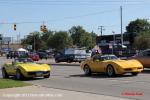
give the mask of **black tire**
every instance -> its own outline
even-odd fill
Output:
[[[137,76],[138,74],[138,72],[132,72],[133,77],[134,76]]]
[[[55,61],[56,63],[60,63],[59,62],[56,58]]]
[[[67,60],[67,63],[71,63],[72,62],[69,58],[69,60]]]
[[[44,76],[44,78],[49,78],[50,76],[50,72],[49,74]]]
[[[23,75],[19,69],[16,70],[16,75],[15,76],[16,80],[21,80],[25,77]]]
[[[106,71],[106,73],[108,77],[112,77],[115,76],[115,71],[112,65],[108,65]]]
[[[2,77],[5,78],[9,78],[9,76],[6,71],[5,68],[2,68]]]
[[[90,67],[87,65],[85,65],[83,69],[86,76],[90,76],[92,72],[91,71]]]

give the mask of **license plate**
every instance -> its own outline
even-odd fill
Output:
[[[44,73],[41,72],[36,72],[36,76],[40,76]]]

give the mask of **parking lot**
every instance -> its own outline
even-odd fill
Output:
[[[117,97],[125,98],[129,98],[139,100],[149,100],[150,96],[149,97],[150,91],[150,77],[150,70],[148,69],[146,69],[141,73],[137,76],[131,76],[130,74],[126,74],[126,75],[109,78],[104,74],[94,74],[91,76],[85,76],[78,63],[70,63],[72,64],[63,63],[55,64],[54,62],[52,63],[53,60],[49,60],[49,58],[46,62],[46,60],[43,60],[43,62],[48,63],[50,63],[51,68],[52,66],[52,71],[51,76],[49,79],[37,78],[29,80],[23,80],[26,82],[32,83],[32,84],[48,88],[51,88],[65,90],[81,92],[86,93],[102,95]],[[1,57],[0,59],[0,63],[1,65],[6,62],[11,62],[11,60],[6,60],[5,58]],[[1,78],[1,74],[0,72],[0,76]]]

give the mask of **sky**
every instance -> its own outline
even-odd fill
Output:
[[[49,30],[56,31],[67,31],[73,26],[81,25],[86,31],[90,32],[94,32],[98,35],[100,35],[100,30],[97,28],[100,26],[104,26],[103,35],[113,34],[112,33],[113,30],[116,34],[120,34],[121,30],[120,25],[120,6],[122,6],[123,29],[123,32],[126,32],[125,28],[130,22],[131,21],[135,20],[138,18],[147,19],[149,22],[150,14],[150,0],[0,0],[0,34],[2,34],[7,37],[13,37],[15,40],[19,34],[22,39],[26,34],[27,36],[30,32],[39,31],[40,31],[40,26],[44,23],[47,27]],[[15,22],[17,26],[17,31],[13,31],[13,26]]]

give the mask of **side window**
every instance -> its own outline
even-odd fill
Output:
[[[143,51],[143,56],[148,56],[148,52],[146,50],[144,53]]]
[[[148,57],[150,57],[150,51],[148,51],[147,54]]]

